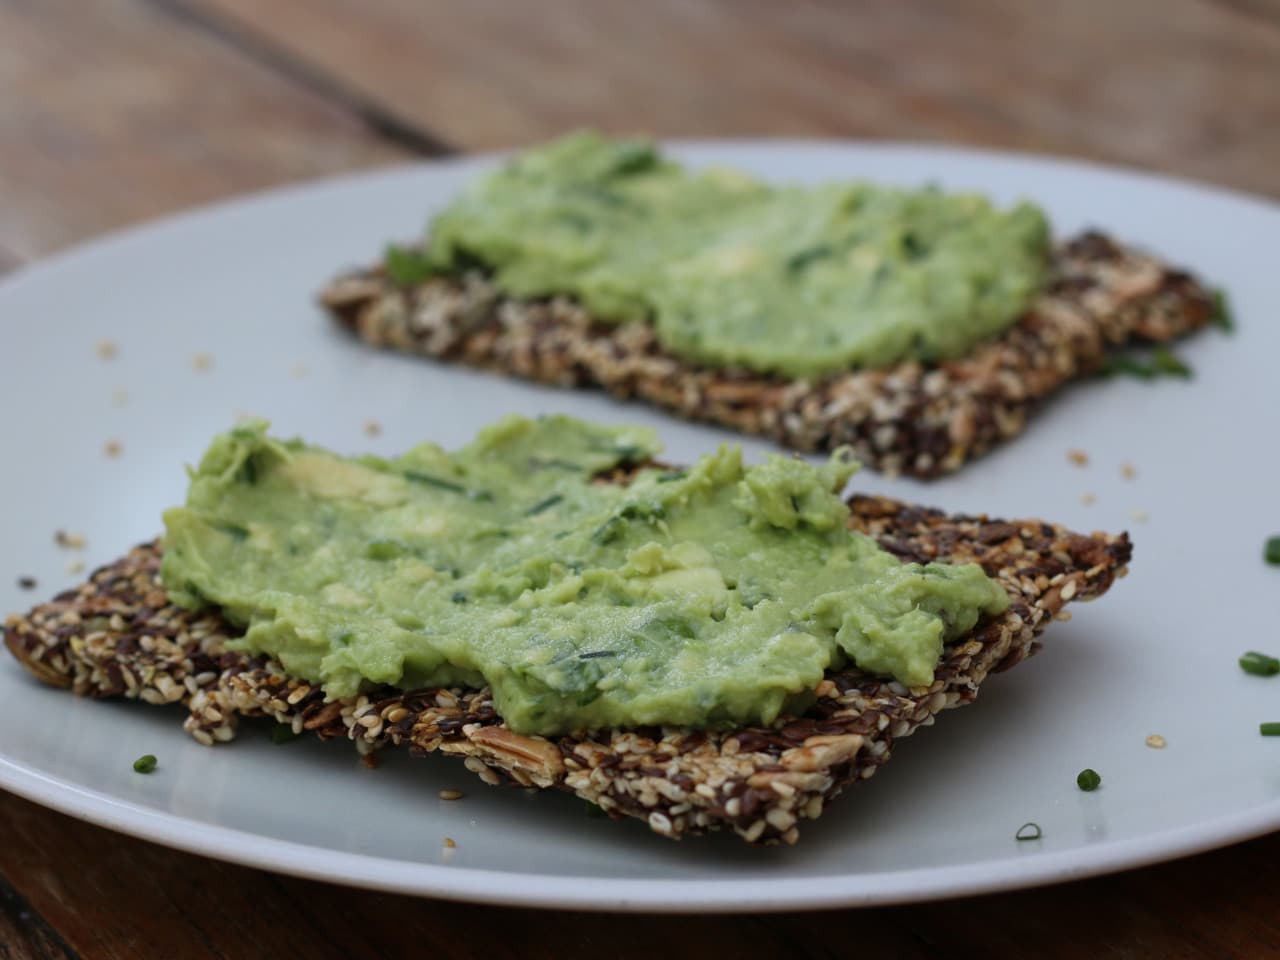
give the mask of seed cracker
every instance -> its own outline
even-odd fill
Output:
[[[963,359],[931,365],[908,361],[886,369],[851,371],[813,382],[696,366],[666,352],[648,323],[602,324],[568,299],[522,301],[505,298],[486,277],[477,271],[456,279],[435,278],[410,289],[398,288],[378,268],[338,277],[321,294],[321,302],[338,321],[369,343],[565,387],[601,387],[619,399],[638,399],[691,418],[766,437],[800,451],[820,451],[850,444],[864,463],[883,472],[929,478],[946,474],[1021,432],[1034,409],[1055,390],[1098,371],[1108,351],[1133,342],[1167,342],[1207,325],[1215,311],[1211,294],[1189,275],[1090,231],[1057,248],[1045,290],[1019,322]]]
[[[158,578],[160,545],[149,542],[94,573],[88,582],[5,622],[5,644],[26,668],[42,681],[91,697],[127,697],[155,704],[182,702],[190,709],[184,728],[205,745],[233,740],[240,716],[265,716],[326,739],[349,739],[366,755],[381,747],[406,746],[413,752],[456,755],[486,783],[569,790],[613,816],[641,818],[658,834],[674,838],[727,827],[752,844],[795,843],[800,822],[817,818],[841,790],[876,773],[897,742],[946,709],[971,702],[987,674],[1011,667],[1039,649],[1038,636],[1069,602],[1096,599],[1124,572],[1132,551],[1127,535],[1081,535],[1038,521],[1002,522],[979,516],[953,516],[883,498],[853,497],[851,524],[906,561],[976,561],[1010,593],[1012,606],[946,649],[931,686],[911,689],[852,668],[827,673],[812,709],[771,725],[724,731],[650,728],[582,733],[550,739],[517,735],[502,724],[487,690],[438,689],[403,692],[387,689],[328,703],[319,687],[287,676],[278,662],[228,650],[225,642],[241,633],[213,611],[191,612],[170,604]]]

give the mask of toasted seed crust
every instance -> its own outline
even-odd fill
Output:
[[[1207,324],[1214,311],[1211,295],[1190,276],[1091,231],[1057,249],[1045,290],[1018,324],[963,359],[932,365],[909,361],[883,370],[852,371],[814,382],[696,366],[664,351],[649,324],[608,325],[594,321],[583,308],[565,299],[526,302],[505,298],[481,273],[457,279],[434,279],[410,289],[398,288],[377,269],[341,276],[322,291],[321,300],[335,318],[369,343],[566,387],[601,387],[617,397],[641,399],[690,419],[709,421],[807,452],[851,445],[863,462],[883,472],[928,478],[946,474],[1020,432],[1034,407],[1061,386],[1094,373],[1108,350],[1135,341],[1169,341]]]
[[[126,697],[152,703],[185,702],[190,711],[183,727],[205,745],[233,739],[240,716],[266,716],[322,737],[351,739],[363,754],[388,744],[458,756],[486,783],[567,789],[613,815],[641,818],[657,833],[673,838],[728,827],[752,844],[795,843],[800,821],[815,818],[844,787],[873,775],[888,758],[895,741],[932,722],[941,710],[971,702],[987,673],[1007,669],[1038,649],[1038,636],[1069,602],[1097,598],[1124,572],[1132,550],[1126,534],[1082,536],[1038,521],[1007,522],[945,514],[883,498],[854,497],[850,525],[875,537],[883,547],[908,561],[977,562],[1010,593],[1011,607],[946,649],[931,686],[911,689],[852,669],[827,673],[814,706],[801,717],[782,718],[772,726],[721,731],[657,728],[582,733],[550,739],[518,735],[501,724],[487,689],[378,690],[361,697],[327,702],[320,688],[287,676],[278,662],[226,649],[240,631],[212,611],[190,612],[170,604],[158,578],[159,544],[145,544],[94,573],[88,582],[5,622],[5,644],[38,679],[91,697]]]

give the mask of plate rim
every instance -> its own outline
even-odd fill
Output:
[[[770,878],[677,880],[559,876],[379,857],[294,842],[200,821],[119,798],[17,761],[0,748],[0,787],[38,804],[112,830],[194,854],[301,877],[383,891],[497,905],[586,910],[677,913],[806,910],[890,905],[1027,888],[1115,872],[1203,852],[1280,829],[1280,800],[1267,801],[1242,811],[1104,844],[1048,852],[949,865],[874,872],[835,873],[776,881]],[[841,150],[877,154],[912,153],[945,164],[949,158],[1035,167],[1049,175],[1101,176],[1196,193],[1211,201],[1280,214],[1280,199],[1186,177],[1074,157],[925,141],[744,137],[659,140],[676,151]],[[309,194],[446,168],[466,168],[511,155],[511,151],[489,151],[415,160],[258,189],[142,220],[54,251],[0,277],[0,295],[61,268],[206,217],[272,203],[297,201]]]

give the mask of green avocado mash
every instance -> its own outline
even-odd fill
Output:
[[[595,426],[564,417],[530,420],[512,416],[482,431],[472,444],[451,454],[427,443],[394,460],[346,458],[301,443],[270,438],[260,422],[217,437],[192,476],[187,505],[167,511],[163,581],[174,601],[190,608],[213,603],[247,629],[241,648],[277,656],[289,673],[322,683],[331,697],[352,695],[371,682],[402,687],[490,683],[499,713],[517,732],[551,734],[577,729],[650,724],[708,725],[770,721],[783,709],[803,706],[828,667],[849,657],[864,668],[914,686],[929,684],[944,643],[1008,604],[1006,593],[975,565],[904,564],[846,526],[848,510],[838,496],[856,466],[841,452],[824,466],[778,456],[744,468],[740,448],[724,447],[685,470],[643,468],[627,486],[592,479],[617,465],[645,463],[660,449],[650,430]]]
[[[883,367],[908,358],[934,360],[962,356],[1015,321],[1042,286],[1048,254],[1048,228],[1042,211],[1026,202],[1001,212],[978,194],[946,194],[934,188],[906,191],[859,183],[775,187],[727,169],[690,172],[663,158],[648,143],[610,140],[582,132],[525,153],[462,193],[432,224],[423,272],[458,273],[479,265],[489,271],[499,288],[516,297],[572,296],[603,321],[651,320],[663,345],[681,357],[712,366],[737,366],[802,378],[858,367]]]

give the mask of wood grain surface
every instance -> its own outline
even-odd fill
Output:
[[[0,0],[0,272],[111,228],[273,184],[446,153],[521,144],[579,126],[677,136],[777,135],[932,140],[1051,152],[1181,174],[1280,198],[1280,0],[959,0],[791,0],[543,0],[91,0]],[[767,956],[1244,958],[1280,956],[1280,912],[1272,903],[1280,877],[1280,834],[1160,867],[1034,891],[897,908],[801,915],[632,919],[451,904],[339,888],[211,861],[126,838],[0,793],[0,958],[365,957]]]

